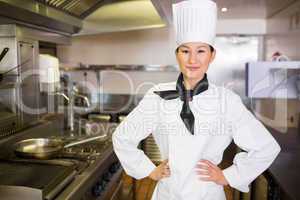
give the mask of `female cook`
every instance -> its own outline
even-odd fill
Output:
[[[188,0],[173,5],[173,13],[177,43],[176,56],[181,72],[176,82],[160,84],[150,89],[138,105],[117,128],[113,135],[114,150],[127,174],[137,179],[148,177],[158,181],[151,200],[225,200],[223,186],[228,185],[244,193],[249,191],[248,185],[265,170],[269,167],[280,151],[280,147],[263,125],[246,109],[238,95],[223,87],[216,86],[209,82],[206,73],[210,64],[214,60],[216,53],[213,42],[216,34],[217,6],[212,0]],[[147,156],[137,147],[140,141],[146,138],[151,132],[157,144],[164,161],[159,166],[155,166]],[[223,153],[232,140],[244,151],[235,155],[233,163],[230,167],[222,170],[218,166],[222,159]]]

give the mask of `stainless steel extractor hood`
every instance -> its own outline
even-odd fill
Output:
[[[165,9],[165,5],[171,5],[171,0],[94,0],[0,0],[0,24],[9,24],[13,23],[31,26],[38,26],[35,28],[41,28],[67,35],[72,35],[77,33],[82,34],[89,34],[109,32],[135,30],[142,29],[163,27],[169,24],[170,20],[166,14],[171,11]]]
[[[90,14],[85,18],[83,22],[83,26],[82,30],[77,35],[84,35],[106,33],[116,32],[137,30],[141,30],[165,27],[169,24],[168,19],[166,16],[166,10],[163,6],[171,0],[117,0],[117,1],[106,4],[102,6]],[[171,3],[169,4],[171,9]]]
[[[84,19],[87,16],[97,9],[105,4],[111,3],[116,1],[118,0],[34,0],[36,1],[44,4],[51,7],[56,8],[56,9],[67,13],[78,18]]]
[[[0,23],[17,23],[22,24],[33,25],[57,31],[68,34],[73,34],[78,32],[82,27],[82,20],[91,13],[103,5],[109,3],[116,1],[114,0],[0,0]]]

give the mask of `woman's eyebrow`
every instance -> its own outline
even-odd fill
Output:
[[[197,48],[207,48],[207,46],[201,45],[199,46],[195,47]]]
[[[195,47],[198,49],[199,48],[206,48],[208,47],[204,45],[200,45]],[[186,48],[190,49],[191,47],[185,45],[181,45],[180,48]]]
[[[180,48],[189,48],[187,49],[191,48],[185,45],[181,45]]]

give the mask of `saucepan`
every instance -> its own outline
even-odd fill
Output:
[[[61,139],[44,138],[40,138],[28,139],[20,141],[15,144],[15,146],[14,150],[17,156],[28,158],[45,159],[50,159],[59,156],[59,154],[64,150],[62,149],[68,148],[73,146],[90,142],[96,140],[105,140],[107,136],[108,135],[98,135],[100,136],[96,136],[81,140],[68,143],[65,141]]]

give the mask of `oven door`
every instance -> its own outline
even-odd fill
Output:
[[[1,199],[13,199],[11,195],[13,194],[13,197],[22,197],[17,199],[24,199],[23,197],[28,197],[28,198],[33,196],[37,197],[41,195],[43,200],[44,199],[50,200],[55,198],[59,192],[61,192],[65,186],[69,184],[75,177],[76,173],[74,166],[70,165],[69,166],[65,165],[52,164],[44,162],[27,161],[17,160],[12,161],[8,160],[0,160],[0,193]],[[38,200],[41,198],[31,198]]]

